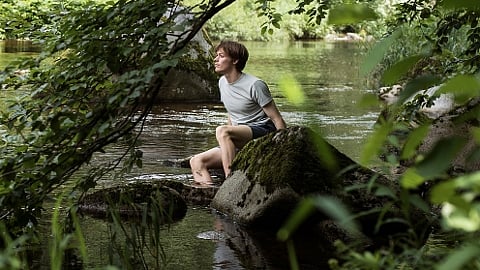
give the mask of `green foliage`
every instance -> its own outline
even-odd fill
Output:
[[[364,4],[345,4],[339,5],[334,7],[329,10],[328,23],[331,24],[353,24],[369,20],[374,20],[378,18],[378,16],[374,10],[368,6]]]
[[[27,244],[29,240],[28,235],[23,235],[19,237],[13,238],[7,233],[8,229],[4,224],[0,222],[0,231],[2,232],[1,237],[2,247],[0,250],[0,269],[12,269],[10,270],[19,269],[25,269],[25,266],[19,257],[23,250],[23,246]]]
[[[52,37],[58,33],[58,27],[63,16],[74,10],[79,10],[84,7],[107,2],[107,0],[98,0],[94,1],[88,0],[72,0],[66,1],[44,0],[5,0],[0,3],[0,39],[29,39],[37,42],[42,43],[48,38]]]
[[[140,129],[135,129],[143,123],[153,104],[155,97],[160,90],[166,73],[177,64],[179,58],[186,53],[185,47],[210,17],[233,1],[228,1],[201,7],[182,8],[174,1],[141,0],[100,3],[86,2],[78,8],[64,9],[57,13],[52,13],[52,21],[58,22],[55,26],[55,35],[49,36],[38,58],[28,60],[15,67],[9,67],[2,75],[0,83],[10,91],[16,91],[20,97],[8,104],[8,109],[1,112],[0,119],[0,154],[0,217],[13,238],[28,232],[28,228],[35,228],[41,215],[44,202],[51,197],[57,188],[68,183],[71,192],[77,191],[84,192],[95,186],[97,180],[123,162],[124,168],[120,171],[127,171],[135,165],[141,166],[141,158],[135,150],[135,143]],[[118,159],[101,164],[90,164],[92,156],[115,142],[124,142],[128,151]],[[63,239],[57,239],[55,258],[59,258],[59,253],[65,248]],[[27,70],[29,74],[22,79],[13,73],[15,69]],[[76,175],[81,168],[86,171],[80,176]],[[200,9],[197,13],[190,11]]]
[[[261,34],[263,35],[268,32],[269,35],[273,34],[273,30],[272,26],[278,29],[280,28],[281,15],[276,11],[276,9],[269,3],[273,1],[271,0],[256,0],[255,4],[258,4],[257,11],[258,16],[266,18],[266,20],[261,26]]]
[[[465,123],[475,125],[478,121],[478,108],[474,101],[478,99],[480,88],[478,76],[480,41],[478,22],[479,4],[474,1],[440,1],[438,6],[432,1],[399,1],[387,22],[389,27],[385,37],[375,44],[367,55],[360,72],[376,79],[376,85],[404,84],[404,90],[401,94],[397,105],[389,109],[389,115],[377,124],[374,132],[366,144],[361,159],[362,164],[370,164],[388,145],[396,147],[399,152],[386,157],[384,174],[397,167],[406,166],[399,178],[391,178],[399,180],[401,192],[397,194],[382,190],[375,194],[379,197],[390,193],[388,206],[399,203],[405,216],[396,220],[412,227],[412,222],[408,214],[414,209],[423,209],[426,218],[441,224],[436,230],[441,240],[454,239],[439,249],[433,235],[426,244],[418,241],[423,237],[413,232],[391,241],[389,245],[366,251],[354,246],[338,243],[339,259],[330,260],[330,269],[477,269],[479,264],[478,234],[480,227],[480,208],[477,201],[480,194],[478,172],[471,172],[452,174],[452,162],[461,155],[461,150],[467,143],[465,137],[470,136],[478,143],[478,130],[474,128],[470,134],[448,136],[437,142],[430,151],[420,156],[417,152],[418,147],[428,134],[432,121],[419,119],[418,111],[423,106],[431,106],[440,93],[452,94],[459,106],[463,106],[463,115],[454,115],[454,124]],[[292,230],[314,210],[308,198],[277,235],[283,240],[288,239]],[[326,203],[318,209],[339,223],[347,217],[353,220],[364,213],[348,213],[338,217],[328,213],[346,213],[340,205]],[[362,15],[355,16],[355,10],[351,10],[352,18],[333,17],[337,23],[368,19]],[[434,85],[442,85],[432,98],[418,93]],[[387,224],[392,221],[383,218],[391,210],[385,207],[377,225]],[[470,159],[478,162],[478,156],[472,155]],[[477,143],[473,152],[478,154],[479,148]],[[441,209],[437,216],[434,209]]]
[[[296,6],[295,0],[278,1],[256,0],[258,1],[238,0],[229,7],[221,11],[206,24],[206,28],[210,36],[214,39],[218,40],[222,39],[253,40],[286,40],[312,38],[322,38],[330,31],[329,27],[324,23],[318,25],[311,22],[311,17],[306,14],[293,12]]]

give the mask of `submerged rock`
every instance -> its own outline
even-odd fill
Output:
[[[97,218],[107,218],[112,212],[116,212],[123,217],[140,217],[145,214],[151,217],[161,218],[163,223],[169,223],[181,219],[185,216],[187,209],[187,205],[184,199],[176,190],[161,184],[143,183],[136,183],[125,186],[115,187],[99,190],[87,195],[80,200],[78,206],[80,212]]]
[[[107,218],[112,211],[117,212],[121,217],[138,218],[147,213],[148,215],[155,214],[151,211],[157,211],[165,223],[180,220],[185,216],[188,204],[201,205],[208,206],[218,190],[218,186],[197,186],[177,181],[165,180],[145,182],[143,179],[126,186],[121,186],[102,189],[86,195],[79,202],[78,206],[81,213],[97,218]]]

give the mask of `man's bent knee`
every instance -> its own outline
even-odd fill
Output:
[[[194,156],[192,156],[189,161],[190,167],[192,169],[201,167],[202,162],[200,158],[196,155]]]
[[[218,126],[216,129],[216,138],[223,138],[229,136],[230,127],[226,125],[221,125],[223,126]]]

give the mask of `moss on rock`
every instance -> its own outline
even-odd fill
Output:
[[[339,186],[338,179],[338,169],[333,169],[322,159],[320,155],[331,156],[341,163],[343,168],[356,163],[331,146],[321,151],[328,151],[330,153],[320,152],[318,147],[314,147],[319,138],[311,129],[304,127],[292,127],[287,129],[276,132],[252,141],[245,146],[237,155],[232,165],[232,171],[239,170],[243,171],[252,182],[260,184],[267,187],[267,192],[271,192],[276,189],[288,186],[300,194],[310,193],[313,191],[330,192]]]

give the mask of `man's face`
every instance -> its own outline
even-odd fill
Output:
[[[235,69],[235,64],[237,60],[234,61],[223,49],[224,48],[220,48],[216,53],[216,57],[214,58],[214,62],[215,72],[216,72],[220,74],[225,74],[230,72]]]

